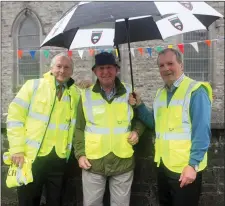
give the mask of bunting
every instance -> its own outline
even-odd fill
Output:
[[[198,46],[197,42],[192,42],[194,43],[189,43],[192,45],[196,52],[199,52]]]
[[[66,53],[68,53],[68,57],[72,57],[73,52],[70,50]]]
[[[83,58],[83,56],[84,50],[78,50],[78,53],[81,59]]]
[[[144,52],[143,48],[138,48],[138,52],[139,51],[142,56]]]
[[[211,44],[211,40],[205,40],[205,42],[210,48]]]
[[[152,56],[152,48],[146,48],[147,52],[148,52],[149,56]]]
[[[177,45],[180,51],[180,52],[184,54],[184,44],[179,44]]]
[[[35,55],[36,51],[32,50],[31,49],[30,54],[33,60],[35,57]]]
[[[93,49],[89,49],[89,52],[90,56],[94,56],[95,52],[95,50]]]
[[[161,46],[157,46],[155,49],[158,53],[163,50],[163,47]]]
[[[131,48],[131,53],[133,56],[134,57],[135,57],[134,48]]]
[[[23,50],[18,50],[17,52],[19,60],[20,59],[21,59],[23,55]]]
[[[134,58],[135,56],[135,49],[139,52],[142,57],[144,53],[146,53],[151,57],[154,55],[156,55],[162,50],[166,48],[177,48],[183,55],[185,52],[185,45],[189,44],[190,45],[194,48],[197,53],[201,52],[199,49],[199,44],[205,44],[209,47],[213,46],[212,45],[212,42],[224,41],[224,37],[223,37],[216,39],[199,41],[187,43],[180,43],[176,45],[171,44],[162,46],[161,45],[153,47],[145,47],[131,48],[131,53]],[[88,52],[90,56],[94,56],[94,55],[102,52],[106,52],[113,53],[118,57],[118,51],[115,47],[115,49],[108,48],[104,49],[93,49],[89,48],[91,49],[87,49],[71,50],[67,51],[69,57],[73,57],[73,53],[77,52],[80,58],[83,59],[84,53]],[[37,52],[42,52],[44,57],[48,59],[50,55],[50,51],[59,51],[61,52],[63,50],[25,50],[19,49],[21,50],[17,50],[17,53],[18,59],[22,59],[24,55],[24,53],[29,53],[32,59],[35,59],[35,56]],[[120,49],[123,50],[127,50],[127,48],[123,48],[125,49]],[[63,51],[65,52],[65,48]]]
[[[43,51],[45,58],[47,58],[49,57],[49,50],[45,50]]]

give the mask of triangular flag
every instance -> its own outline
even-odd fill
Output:
[[[138,48],[138,52],[139,51],[142,56],[144,51],[143,48]]]
[[[147,52],[148,52],[151,57],[152,55],[152,48],[147,48]]]
[[[163,50],[164,49],[160,46],[158,46],[155,48],[157,52],[159,52]]]
[[[108,49],[108,53],[112,53],[112,49]]]
[[[73,54],[71,50],[70,50],[66,53],[68,53],[68,57],[72,57],[72,53]]]
[[[205,42],[210,48],[211,42],[211,40],[205,40]]]
[[[82,59],[84,51],[85,50],[78,50],[78,53],[81,59]]]
[[[116,57],[118,57],[118,50],[116,48],[115,51]]]
[[[46,58],[50,57],[49,56],[49,51],[47,50],[42,51],[44,52],[45,59]]]
[[[192,42],[194,43],[190,43],[196,51],[197,52],[199,52],[198,43],[196,42]]]
[[[99,51],[101,52],[99,53],[105,52],[105,50],[103,49]]]
[[[134,48],[131,48],[131,53],[133,56],[134,57],[135,57]]]
[[[173,45],[168,45],[168,48],[173,48]]]
[[[34,59],[36,51],[33,50],[29,52],[32,58],[33,59]]]
[[[179,49],[181,52],[182,53],[184,53],[184,44],[179,44],[177,45]]]
[[[95,50],[93,49],[89,49],[89,52],[90,56],[94,56]]]
[[[17,52],[19,59],[21,59],[23,55],[23,50],[18,50]]]

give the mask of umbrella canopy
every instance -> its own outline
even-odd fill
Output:
[[[192,31],[208,29],[208,28],[214,21],[223,16],[207,4],[203,2],[156,2],[148,1],[146,2],[82,2],[75,6],[59,21],[56,24],[47,36],[41,46],[54,46],[63,47],[69,49],[97,47],[114,46],[118,46],[119,44],[128,43],[129,56],[132,88],[134,88],[131,56],[130,47],[130,42],[158,39],[162,39]]]
[[[130,42],[157,39],[164,39],[170,36],[176,35],[191,31],[203,29],[207,29],[214,21],[223,16],[205,2],[154,2],[149,1],[145,2],[82,2],[75,6],[58,22],[56,24],[47,36],[41,46],[56,46],[71,49],[83,47],[77,45],[78,40],[73,40],[78,36],[86,35],[89,39],[90,46],[101,46],[101,41],[103,46],[106,38],[110,39],[112,35],[114,40],[114,32],[115,34],[115,40],[111,42],[111,45],[115,45],[127,42],[127,36],[125,24],[121,20],[128,19],[133,21],[129,23],[130,35]],[[95,25],[104,22],[110,24],[105,26],[101,29],[108,29],[106,30],[102,30],[101,34],[95,34],[93,30],[89,30],[89,36],[86,32],[85,34],[79,30],[90,28],[89,25]],[[117,28],[121,28],[121,32],[117,32]],[[101,36],[100,41],[99,41],[97,36]],[[106,36],[102,34],[106,32]],[[114,23],[113,26],[109,23]],[[191,13],[193,16],[189,17]],[[124,34],[122,37],[120,33]]]

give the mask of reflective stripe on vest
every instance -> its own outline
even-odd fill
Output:
[[[62,96],[64,97],[60,100],[66,102],[70,102],[71,100],[70,96]]]
[[[40,142],[27,138],[25,142],[26,144],[34,148],[39,149],[39,148],[41,144]]]
[[[90,133],[101,134],[106,135],[110,134],[110,129],[108,128],[99,128],[92,125],[93,126],[87,126],[85,127],[85,131]],[[130,131],[131,128],[129,127],[120,128],[122,127],[118,128],[114,128],[114,129],[113,133],[116,134],[122,134]]]
[[[23,122],[15,121],[10,121],[8,122],[7,123],[7,128],[18,127],[23,127],[24,125],[24,123]]]
[[[18,97],[15,97],[13,100],[13,102],[17,104],[26,109],[30,108],[29,107],[29,103],[25,102],[25,101]]]

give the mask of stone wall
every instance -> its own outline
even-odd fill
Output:
[[[140,139],[139,144],[135,147],[136,166],[132,188],[131,202],[130,206],[158,206],[157,194],[156,171],[156,167],[153,162],[154,156],[153,158],[154,151],[152,135],[150,131],[146,131]],[[199,206],[206,206],[210,205],[215,206],[224,206],[224,145],[225,141],[224,137],[225,133],[224,130],[220,130],[212,130],[212,138],[208,156],[208,166],[203,175],[203,188]],[[64,202],[63,206],[82,206],[82,195],[81,172],[74,157],[71,157],[67,170],[67,174],[66,175],[67,179],[63,201]],[[2,165],[2,174],[1,178],[2,182],[1,186],[2,196],[1,206],[16,206],[17,204],[16,189],[8,189],[5,184],[5,181],[8,168],[4,165]],[[7,143],[6,138],[4,133],[2,133],[2,143],[6,146],[3,150],[3,152],[7,149]],[[109,206],[108,200],[109,196],[108,190],[106,190],[105,199],[105,206]],[[43,204],[45,202],[43,197]]]

